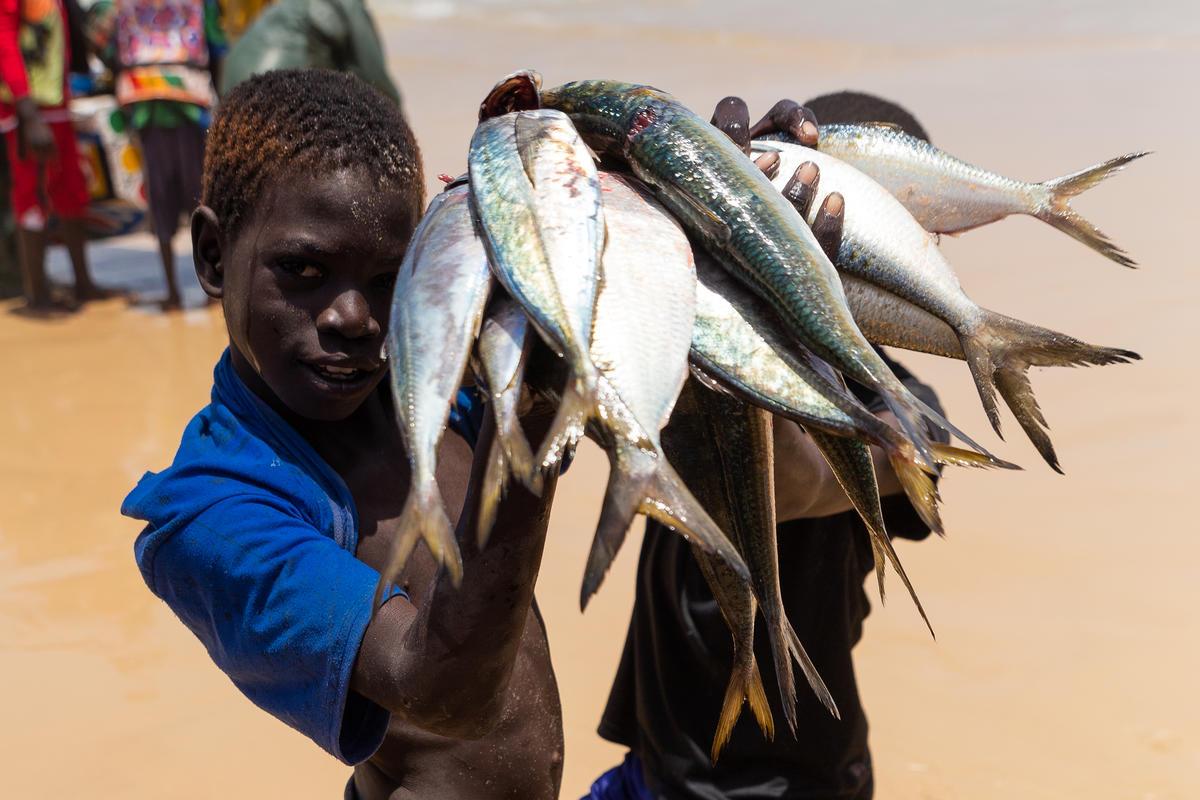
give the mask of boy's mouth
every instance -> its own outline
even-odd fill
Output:
[[[353,391],[369,381],[379,369],[379,365],[361,365],[351,366],[347,364],[338,364],[314,362],[304,362],[320,382],[338,391]]]

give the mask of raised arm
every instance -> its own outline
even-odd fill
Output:
[[[477,738],[487,733],[498,720],[533,599],[555,487],[555,479],[547,479],[542,497],[538,499],[514,483],[499,506],[496,521],[486,548],[480,550],[476,544],[477,494],[496,427],[489,414],[476,446],[470,484],[457,530],[464,561],[463,585],[455,590],[448,580],[436,580],[415,604],[400,596],[385,603],[367,628],[351,680],[352,688],[417,727],[433,733],[460,738]],[[531,441],[539,441],[549,426],[552,415],[540,414],[525,421]]]

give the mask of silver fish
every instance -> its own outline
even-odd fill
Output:
[[[562,455],[582,438],[587,420],[600,415],[597,382],[599,374],[588,350],[602,270],[600,260],[605,237],[598,177],[593,159],[566,115],[548,110],[515,112],[481,122],[472,138],[469,154],[470,190],[485,236],[497,279],[521,306],[548,345],[565,359],[571,374],[555,421],[535,459],[545,470],[561,463]]]
[[[659,434],[667,422],[688,373],[687,356],[691,342],[695,308],[695,275],[689,242],[675,221],[627,178],[616,174],[601,174],[607,234],[604,256],[604,280],[597,303],[591,349],[592,358],[602,374],[599,385],[602,398],[610,391],[620,399],[603,405],[616,413],[593,422],[611,461],[610,476],[581,591],[581,605],[585,605],[602,581],[635,513],[641,512],[680,532],[701,549],[720,558],[742,577],[748,577],[747,567],[731,542],[685,487],[663,453]]]
[[[929,459],[929,435],[922,418],[953,430],[940,416],[914,398],[861,335],[851,317],[836,272],[811,231],[789,203],[772,191],[764,175],[728,137],[664,92],[645,86],[602,80],[574,82],[539,93],[544,105],[566,111],[596,150],[625,160],[634,172],[726,268],[769,302],[787,322],[789,333],[849,377],[877,390],[923,458]]]
[[[771,530],[763,536],[774,547],[773,495],[746,499],[746,490],[754,494],[754,487],[739,486],[724,466],[715,438],[714,421],[699,405],[700,394],[714,394],[690,380],[684,388],[668,425],[662,433],[663,447],[693,495],[703,498],[704,506],[718,524],[740,542],[746,538],[740,530],[740,512],[750,506],[763,513],[756,515],[760,521],[770,516]],[[774,739],[774,719],[767,699],[754,649],[757,603],[752,585],[719,561],[692,545],[692,553],[730,631],[733,645],[730,675],[710,750],[710,759],[716,763],[744,707],[747,703],[767,740]],[[793,675],[789,659],[779,680],[783,696],[790,699],[794,717],[795,692]],[[756,486],[772,478],[768,461],[758,465],[762,471],[756,475]],[[739,545],[739,549],[746,557],[747,551]]]
[[[436,561],[442,563],[456,586],[462,581],[462,558],[435,479],[436,456],[452,402],[465,370],[489,294],[491,279],[487,254],[471,214],[468,192],[465,187],[450,190],[435,197],[415,232],[396,279],[386,345],[394,404],[411,469],[410,485],[399,525],[400,534],[386,568],[382,571],[376,599],[401,571],[418,538],[424,539]]]
[[[504,294],[496,294],[489,305],[475,346],[475,353],[479,383],[485,393],[496,423],[496,435],[492,443],[481,488],[477,535],[480,547],[484,545],[493,526],[499,501],[503,496],[510,474],[516,476],[532,493],[541,494],[541,472],[535,468],[531,448],[518,418],[527,353],[526,340],[528,325],[526,316],[518,304]]]
[[[935,233],[957,233],[987,224],[1012,214],[1026,214],[1046,222],[1117,263],[1131,268],[1136,263],[1104,234],[1070,207],[1070,199],[1123,169],[1129,163],[1149,153],[1136,152],[1118,157],[1065,176],[1040,183],[1015,180],[967,163],[891,125],[868,124],[829,124],[820,127],[818,149],[858,168],[889,190],[913,215],[926,230]]]
[[[879,286],[939,318],[955,331],[989,420],[999,434],[1000,419],[995,397],[996,375],[1001,372],[1020,371],[1035,361],[1066,366],[1118,363],[1140,358],[1130,351],[1089,345],[1074,338],[984,309],[967,296],[934,239],[887,190],[855,168],[827,154],[785,142],[755,142],[755,150],[780,152],[781,170],[774,183],[782,190],[787,178],[805,161],[812,161],[820,169],[820,183],[810,211],[810,222],[829,192],[839,191],[846,201],[842,239],[836,261],[840,272]]]

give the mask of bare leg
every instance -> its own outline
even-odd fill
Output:
[[[87,267],[86,250],[86,236],[83,219],[61,219],[63,241],[68,251],[75,278],[75,300],[80,303],[103,297],[105,293],[101,292],[92,280]]]
[[[160,255],[164,269],[168,293],[163,305],[164,310],[179,310],[182,306],[181,297],[178,285],[171,236],[159,236],[159,243]]]
[[[24,292],[29,307],[36,309],[45,309],[52,306],[48,283],[45,271],[45,257],[46,241],[44,232],[18,227],[17,238],[19,257],[22,273]]]

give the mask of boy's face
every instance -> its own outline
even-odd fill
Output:
[[[394,281],[415,224],[414,200],[401,190],[379,183],[362,168],[349,168],[326,173],[288,175],[271,182],[235,237],[222,245],[223,279],[222,298],[236,361],[243,360],[239,373],[268,401],[306,419],[332,421],[347,418],[371,394],[387,371],[382,354]]]

